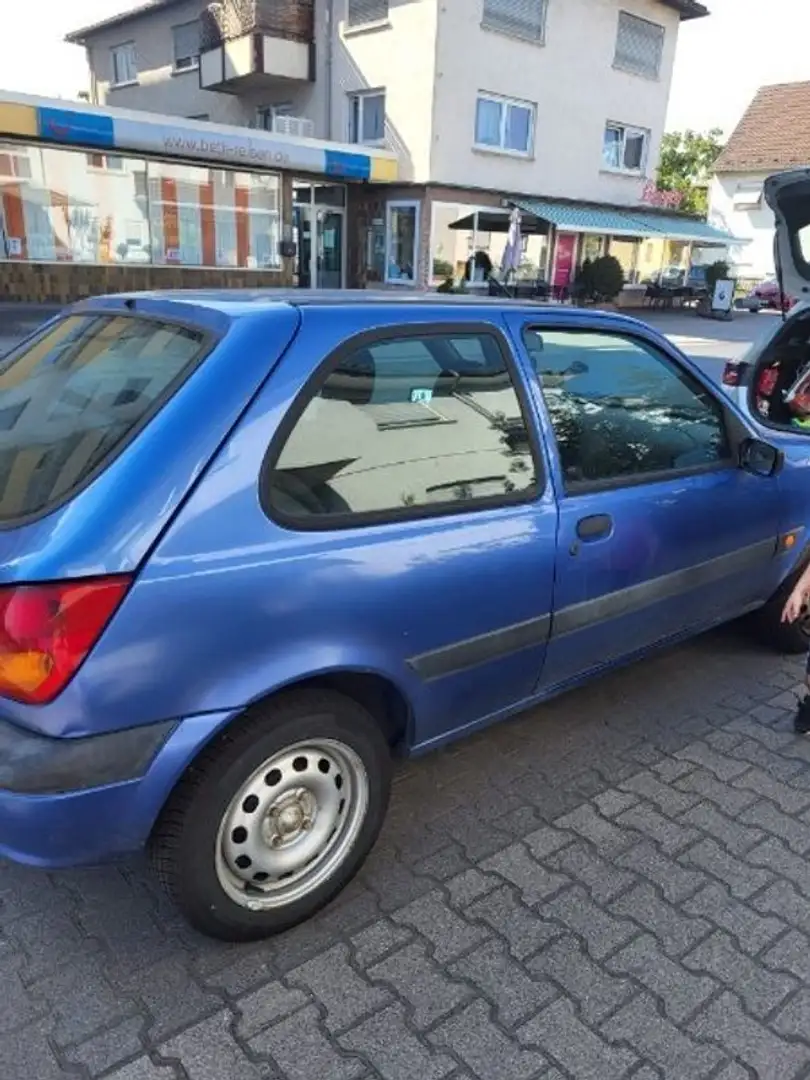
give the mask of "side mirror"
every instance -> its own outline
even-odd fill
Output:
[[[782,451],[758,439],[748,438],[741,443],[739,451],[739,463],[741,468],[755,475],[766,477],[774,476],[781,468],[783,463],[783,455]]]

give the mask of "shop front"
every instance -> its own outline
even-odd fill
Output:
[[[396,180],[397,158],[387,152],[149,114],[3,95],[0,99],[0,299],[61,302],[100,292],[161,288],[289,286],[340,288],[347,284],[347,238],[351,223],[349,189]]]

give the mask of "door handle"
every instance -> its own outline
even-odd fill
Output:
[[[594,515],[583,518],[577,523],[576,532],[579,539],[585,542],[593,541],[607,537],[611,533],[613,526],[612,518],[608,515]]]

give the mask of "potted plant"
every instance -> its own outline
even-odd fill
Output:
[[[588,274],[591,298],[596,305],[606,310],[613,310],[616,306],[615,302],[624,287],[625,281],[624,272],[617,258],[611,255],[603,255],[593,261]]]

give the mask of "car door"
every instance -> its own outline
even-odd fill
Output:
[[[548,435],[556,447],[555,481],[561,503],[552,630],[542,677],[543,687],[556,687],[599,667],[631,656],[660,641],[731,618],[765,600],[776,588],[780,569],[775,557],[779,524],[779,488],[776,478],[752,475],[737,465],[740,424],[692,371],[667,347],[629,328],[614,329],[604,322],[592,330],[569,319],[562,325],[510,315],[511,331],[535,369],[541,386]]]
[[[297,664],[311,652],[314,633],[325,656],[339,656],[342,665],[393,676],[414,706],[412,743],[424,746],[500,713],[532,695],[541,672],[550,625],[558,512],[528,395],[501,324],[461,316],[448,322],[410,306],[396,305],[394,318],[380,305],[374,313],[375,329],[369,332],[367,311],[332,308],[328,321],[305,308],[301,332],[283,367],[281,377],[306,382],[268,452],[263,485],[267,538],[281,525],[303,576],[292,581],[288,565],[268,565],[265,587],[272,607],[284,612],[285,644]],[[311,379],[313,353],[326,359]]]

